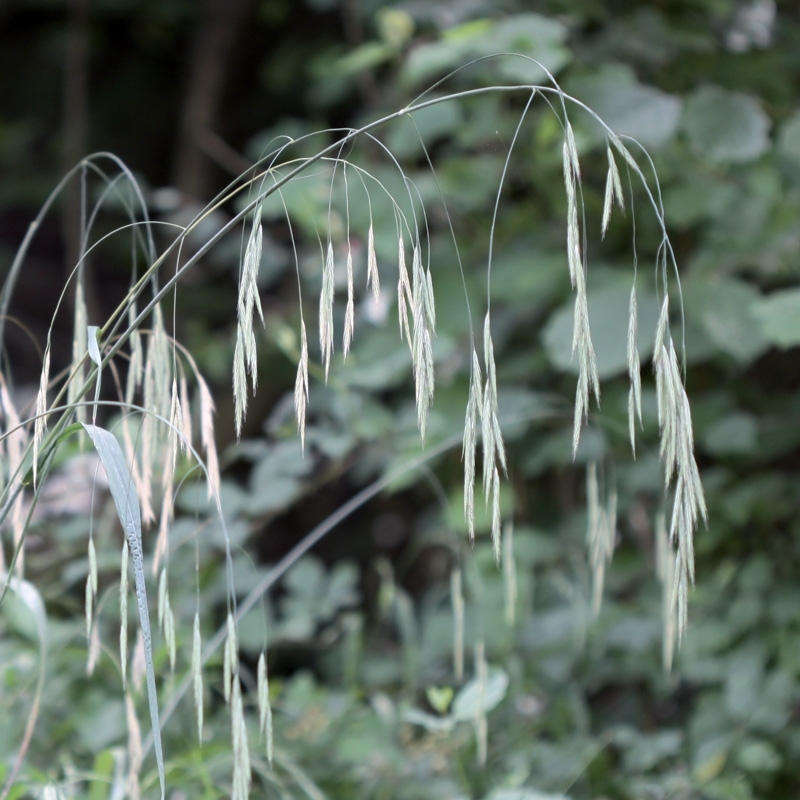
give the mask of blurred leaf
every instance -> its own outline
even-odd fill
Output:
[[[409,119],[401,119],[399,123],[393,126],[387,140],[387,145],[397,159],[411,159],[420,157],[424,154],[423,144],[429,149],[439,140],[455,133],[462,123],[463,113],[460,105],[453,102],[445,102],[424,108],[409,115]]]
[[[719,419],[703,432],[703,446],[711,455],[720,456],[749,454],[754,450],[757,444],[758,425],[757,418],[747,413],[740,412],[727,415]]]
[[[756,710],[762,690],[765,665],[765,653],[763,643],[757,642],[743,646],[729,655],[727,667],[728,671],[725,687],[725,707],[732,718],[740,722],[746,722]]]
[[[767,741],[750,739],[744,741],[736,753],[736,764],[746,772],[774,772],[780,769],[783,763],[783,759],[775,747]]]
[[[485,685],[482,687],[477,679],[473,679],[462,688],[454,699],[451,716],[456,721],[473,721],[479,712],[486,714],[497,706],[505,697],[509,682],[508,674],[500,669],[489,670],[489,675]]]
[[[777,139],[777,148],[779,153],[794,162],[800,164],[800,110],[785,120],[780,128]]]
[[[770,120],[754,98],[740,92],[733,92],[717,86],[706,85],[696,90],[690,97],[686,105],[683,117],[683,125],[692,148],[699,155],[715,163],[744,163],[755,160],[769,148]]]
[[[745,364],[754,360],[768,348],[768,343],[759,324],[756,311],[760,295],[753,285],[737,279],[717,277],[710,278],[698,275],[684,282],[682,289],[686,317],[701,322],[702,328],[718,351],[722,352]]]
[[[754,795],[747,781],[741,778],[719,778],[712,781],[704,786],[703,793],[711,800],[753,800]]]
[[[426,697],[431,706],[440,714],[446,714],[454,695],[453,689],[448,686],[443,687],[431,686],[426,689]]]
[[[752,307],[754,316],[760,324],[762,334],[768,342],[783,348],[793,347],[800,344],[800,289],[794,288],[774,292],[767,296],[754,302]]]
[[[618,135],[631,137],[647,148],[658,148],[664,145],[675,135],[681,115],[682,100],[655,88],[638,83],[632,68],[618,64],[606,64],[591,74],[569,84],[570,91],[583,101]]]
[[[403,79],[407,85],[425,82],[464,65],[470,60],[496,54],[518,53],[540,62],[554,75],[570,60],[569,52],[562,44],[566,37],[567,29],[563,23],[534,13],[515,14],[497,22],[486,19],[474,20],[449,29],[439,41],[420,45],[413,49],[404,68]],[[504,56],[497,67],[505,78],[532,84],[548,80],[546,72],[532,61]]]

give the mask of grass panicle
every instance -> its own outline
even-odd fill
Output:
[[[251,230],[246,247],[240,274],[237,308],[237,330],[233,372],[233,387],[235,403],[235,419],[237,438],[241,435],[242,425],[246,415],[248,402],[247,378],[249,374],[253,392],[256,391],[258,379],[257,347],[254,329],[254,312],[258,313],[262,326],[264,321],[258,286],[258,275],[262,258],[263,240],[263,231],[261,219],[261,204],[254,209]]]
[[[395,216],[398,253],[397,311],[400,338],[410,349],[418,429],[425,445],[435,388],[434,342],[438,318],[430,262],[435,251],[428,232],[427,202],[391,152],[372,136],[372,129],[399,114],[347,133],[313,157],[283,162],[287,145],[281,145],[255,172],[235,183],[177,236],[176,243],[158,258],[153,243],[143,245],[150,265],[142,278],[132,278],[129,296],[102,329],[103,343],[92,342],[83,285],[76,283],[71,378],[50,380],[50,333],[45,347],[32,424],[21,422],[0,374],[0,458],[6,462],[4,498],[26,458],[30,459],[34,484],[46,472],[42,454],[66,425],[85,414],[81,404],[91,380],[124,346],[128,359],[126,384],[116,378],[126,407],[118,429],[144,526],[158,526],[152,556],[153,574],[158,576],[158,625],[164,637],[171,672],[176,669],[177,635],[168,582],[169,535],[173,522],[179,456],[195,455],[192,439],[199,432],[209,497],[220,503],[220,464],[214,440],[214,400],[194,361],[168,336],[161,304],[182,277],[226,233],[249,223],[239,272],[232,382],[236,438],[241,438],[250,396],[258,386],[257,318],[265,325],[258,283],[264,243],[262,212],[275,192],[285,206],[300,281],[300,261],[284,192],[286,184],[314,165],[334,163],[331,181],[345,179],[346,224],[338,217],[330,191],[326,235],[321,238],[321,288],[319,298],[319,338],[322,372],[328,381],[335,337],[336,243],[342,242],[347,294],[343,317],[342,352],[348,358],[355,334],[355,264],[344,154],[362,133],[378,143],[399,171],[410,202],[405,211],[382,182],[355,166],[364,188],[371,179],[388,195]],[[606,134],[607,168],[600,235],[606,238],[614,206],[626,212],[617,158],[641,181],[664,233],[660,249],[665,289],[653,355],[665,492],[673,493],[669,527],[662,514],[657,521],[658,574],[665,590],[664,664],[668,669],[687,625],[687,594],[694,580],[693,532],[708,515],[694,451],[691,415],[678,356],[670,333],[666,270],[672,254],[664,227],[659,188],[654,192],[628,148],[586,107],[566,96],[554,82],[552,87],[523,87],[532,98],[552,93],[562,101],[562,166],[567,209],[567,262],[574,299],[572,354],[578,366],[572,437],[573,458],[577,452],[592,397],[600,404],[600,383],[589,318],[584,207],[580,160],[574,130],[565,110],[567,100],[589,112]],[[482,488],[491,519],[491,536],[495,558],[503,566],[505,620],[514,626],[518,595],[512,524],[502,523],[501,480],[509,472],[501,424],[489,295],[483,331],[483,370],[470,318],[469,386],[462,440],[465,515],[470,542],[474,542],[476,455],[479,437],[482,445]],[[238,610],[227,538],[229,604],[224,628],[202,651],[200,610],[195,611],[188,685],[193,690],[198,740],[203,742],[203,666],[213,649],[223,642],[223,696],[230,707],[233,750],[232,798],[249,797],[252,775],[238,652]],[[154,690],[148,619],[140,621],[132,654],[128,654],[128,560],[132,559],[140,613],[144,586],[141,539],[122,548],[120,580],[120,656],[128,730],[128,796],[139,798],[143,754],[141,734],[132,697],[147,679],[153,716]],[[601,494],[595,464],[587,468],[587,542],[592,573],[592,611],[597,615],[616,534],[616,493]],[[642,427],[642,395],[636,284],[631,289],[627,338],[628,424],[631,447],[636,456],[636,421]],[[100,654],[98,558],[90,535],[84,609],[91,672]],[[310,368],[306,326],[301,305],[299,355],[294,387],[294,410],[301,447],[305,450]],[[465,605],[460,565],[451,571],[454,677],[460,683],[464,675]],[[484,644],[477,642],[474,657],[478,696],[474,720],[479,764],[487,761],[487,724],[484,700],[489,677]],[[247,203],[184,262],[180,250],[216,205],[231,206],[248,192]],[[396,589],[395,605],[407,663],[403,670],[410,687],[416,678],[414,616],[409,596]],[[266,653],[260,654],[257,671],[258,721],[271,767],[274,748]],[[370,192],[366,260],[366,288],[377,305],[382,299]],[[17,573],[21,576],[24,527],[21,502],[5,503],[2,522],[14,531]],[[468,90],[447,97],[422,96],[406,113],[474,94]],[[161,286],[159,270],[164,262],[176,266]],[[72,408],[60,419],[47,417],[64,402]],[[413,245],[410,273],[406,259],[406,236]],[[139,431],[130,419],[142,412]],[[189,390],[193,373],[197,397]]]

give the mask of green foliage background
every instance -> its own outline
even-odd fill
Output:
[[[653,279],[659,233],[637,189],[624,217],[616,213],[604,241],[599,235],[606,164],[603,148],[588,120],[574,118],[583,167],[591,318],[604,394],[574,462],[570,453],[575,371],[570,359],[572,301],[566,264],[561,131],[544,102],[533,103],[513,153],[495,234],[491,295],[500,401],[510,453],[503,513],[512,520],[518,598],[513,622],[507,618],[508,582],[493,561],[486,517],[479,514],[477,543],[470,547],[462,514],[460,438],[467,389],[469,329],[461,281],[440,193],[453,224],[476,326],[485,311],[489,226],[503,164],[524,99],[483,94],[399,121],[380,133],[428,207],[438,320],[437,394],[428,425],[428,449],[454,436],[454,447],[393,484],[340,525],[243,619],[239,642],[248,674],[268,643],[276,744],[274,771],[256,758],[260,796],[355,798],[791,798],[800,792],[800,562],[798,509],[800,292],[800,18],[794,4],[779,2],[770,25],[770,2],[418,2],[262,0],[248,4],[231,50],[213,130],[240,159],[255,159],[273,137],[360,124],[402,106],[444,74],[486,54],[517,51],[538,59],[618,133],[635,137],[651,154],[679,267],[685,326],[687,385],[711,522],[697,537],[697,587],[691,596],[689,630],[670,673],[661,669],[662,591],[654,573],[654,517],[663,504],[653,383],[645,369],[645,428],[633,461],[627,441],[626,304],[637,259],[642,360],[650,355],[657,305]],[[291,401],[298,346],[297,291],[284,208],[270,206],[261,287],[267,322],[261,338],[260,386],[242,444],[233,445],[229,374],[234,338],[239,242],[217,248],[177,294],[177,334],[215,385],[224,468],[223,504],[234,543],[235,588],[244,597],[292,545],[365,486],[419,451],[407,346],[363,305],[349,361],[335,360],[327,387],[314,375],[305,458],[295,435]],[[193,40],[213,5],[176,0],[77,3],[31,0],[0,8],[0,266],[6,270],[27,224],[60,174],[65,141],[59,69],[76,25],[88,42],[86,150],[113,150],[151,187],[173,185],[183,140],[176,132]],[[26,573],[46,601],[49,635],[46,690],[15,798],[53,782],[65,796],[109,797],[128,737],[116,650],[119,532],[104,505],[95,514],[104,649],[96,673],[87,679],[82,586],[86,573],[86,515],[63,513],[57,497],[30,537]],[[181,652],[172,677],[164,645],[155,641],[165,699],[187,669],[198,562],[205,640],[224,622],[225,591],[218,531],[204,523],[205,489],[188,481],[177,497],[169,581]],[[210,661],[205,742],[197,746],[189,701],[163,728],[171,797],[219,797],[229,791],[230,736],[225,707],[213,686],[222,657]],[[31,704],[39,652],[30,610],[9,594],[0,615],[0,780],[11,768]],[[586,555],[585,466],[598,461],[603,489],[619,492],[618,545],[598,618],[591,616],[591,574]],[[328,226],[330,177],[320,172],[287,191],[310,321],[321,281],[317,233]],[[45,231],[13,309],[40,346],[53,310],[47,284],[63,284],[63,239],[56,220]],[[463,687],[472,677],[471,647],[483,640],[499,700],[489,713],[488,764],[480,767]],[[338,245],[364,249],[369,218],[356,180],[335,186],[330,206]],[[543,81],[527,62],[510,58],[477,62],[447,82],[447,90],[510,81]],[[108,312],[127,283],[127,263],[111,246],[93,263],[94,310]],[[466,595],[466,678],[454,678],[449,574],[461,564]],[[377,145],[363,141],[348,155],[402,195],[401,178]],[[378,261],[391,272],[398,246],[390,207],[373,199]],[[7,344],[19,390],[38,373],[34,343],[15,331]],[[210,198],[236,160],[218,157],[206,177]],[[145,759],[145,795],[156,790],[155,766]],[[419,136],[436,166],[434,181]]]

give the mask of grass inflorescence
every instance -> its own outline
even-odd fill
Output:
[[[573,355],[578,367],[571,450],[577,452],[593,399],[600,404],[600,382],[591,331],[581,162],[570,113],[587,113],[606,138],[607,174],[599,238],[606,236],[614,206],[625,212],[619,157],[630,181],[640,181],[662,233],[657,268],[663,295],[653,358],[665,489],[672,492],[671,521],[659,537],[659,577],[664,583],[670,635],[665,639],[665,664],[671,661],[674,636],[680,641],[687,624],[687,593],[694,579],[693,534],[707,513],[693,447],[691,414],[679,357],[670,330],[668,280],[676,268],[659,199],[658,181],[649,181],[628,146],[588,108],[564,94],[552,77],[548,85],[487,87],[434,97],[424,94],[404,108],[357,130],[346,130],[311,157],[296,157],[293,141],[283,142],[231,185],[157,254],[152,222],[138,185],[128,170],[112,157],[118,175],[107,174],[108,155],[85,158],[74,174],[93,175],[103,187],[101,197],[114,197],[130,214],[123,233],[133,235],[136,249],[129,294],[102,327],[89,328],[81,283],[64,287],[75,295],[73,358],[66,375],[51,375],[51,342],[45,348],[32,417],[24,420],[13,404],[4,380],[0,380],[0,452],[5,462],[0,517],[13,532],[10,561],[2,563],[4,591],[23,574],[25,527],[20,504],[23,488],[32,486],[34,507],[59,445],[83,429],[108,448],[97,421],[100,375],[115,374],[117,362],[125,360],[127,376],[115,409],[120,418],[103,434],[122,441],[117,474],[108,476],[125,532],[119,590],[119,655],[128,731],[129,794],[137,797],[144,754],[131,688],[147,673],[149,701],[162,796],[166,792],[159,729],[175,705],[159,720],[144,580],[141,528],[158,527],[150,564],[157,585],[157,618],[171,673],[189,664],[188,680],[173,692],[175,702],[191,684],[199,740],[203,742],[205,665],[222,642],[222,694],[230,709],[232,748],[232,797],[247,798],[253,778],[238,642],[238,624],[246,604],[237,605],[229,542],[225,542],[228,607],[224,629],[203,647],[198,609],[191,624],[175,616],[169,595],[170,540],[177,476],[189,461],[200,466],[224,533],[211,392],[192,358],[170,336],[164,308],[180,281],[223,236],[246,230],[239,273],[232,383],[236,435],[242,435],[250,393],[257,390],[259,371],[257,323],[265,322],[258,282],[264,249],[263,204],[313,168],[331,169],[331,193],[337,178],[345,182],[344,305],[341,354],[347,359],[357,332],[355,273],[350,211],[356,192],[347,187],[348,169],[358,175],[369,205],[369,224],[360,234],[366,242],[366,289],[378,305],[387,286],[395,287],[399,338],[408,343],[420,439],[426,443],[436,387],[436,272],[444,266],[434,262],[426,232],[429,224],[420,194],[387,149],[390,166],[397,169],[409,197],[393,197],[384,184],[356,164],[349,148],[362,137],[376,142],[375,130],[430,106],[489,92],[524,92],[529,96],[507,155],[506,164],[534,99],[542,97],[556,116],[563,132],[562,159],[566,208],[566,265],[574,295]],[[465,359],[469,375],[462,443],[466,528],[472,541],[476,533],[475,484],[478,446],[482,451],[481,478],[495,556],[507,576],[507,618],[513,623],[516,599],[514,554],[504,546],[501,485],[510,467],[503,435],[490,305],[492,225],[488,289],[480,351],[466,295],[470,345]],[[589,560],[594,578],[592,605],[597,614],[616,535],[616,495],[611,488],[601,500],[596,467],[590,466],[587,481]],[[322,253],[318,316],[318,370],[328,380],[335,351],[338,241],[329,206],[328,230],[318,233]],[[388,266],[377,259],[371,190],[390,196],[397,236],[396,283],[381,279]],[[630,297],[628,335],[629,437],[635,455],[637,425],[642,422],[641,373],[637,345],[637,297],[634,283]],[[294,411],[301,446],[305,447],[311,396],[308,376],[314,366],[301,303]],[[88,543],[89,574],[84,589],[90,672],[99,656],[97,558],[92,538]],[[270,765],[275,753],[265,655],[258,662],[255,703]],[[454,616],[454,672],[458,681],[464,674],[464,599],[460,568],[451,579]],[[217,207],[239,204],[234,216],[193,253],[185,255],[192,234]],[[133,567],[141,633],[132,652],[128,651],[128,570]],[[486,761],[486,718],[479,702],[475,720],[479,761]],[[3,288],[4,308],[31,242],[26,238]],[[280,575],[334,524],[311,533],[306,543],[278,566]],[[488,667],[482,645],[474,656],[478,685],[486,685]],[[92,253],[91,214],[82,233],[86,258]],[[65,184],[60,184],[41,212],[46,214]],[[143,253],[149,266],[140,275],[135,262]],[[188,640],[190,653],[180,655]]]

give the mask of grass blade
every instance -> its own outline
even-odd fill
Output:
[[[106,472],[112,497],[129,546],[134,570],[136,594],[145,653],[148,696],[154,747],[158,768],[162,800],[165,796],[165,778],[152,650],[150,625],[144,574],[140,509],[133,481],[122,450],[116,438],[109,431],[90,424],[83,424],[84,428],[91,439]]]

